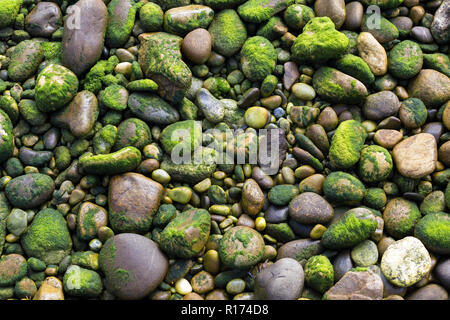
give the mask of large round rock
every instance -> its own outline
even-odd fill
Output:
[[[393,284],[400,287],[408,287],[420,281],[431,269],[431,258],[428,252],[422,242],[416,238],[412,237],[406,237],[390,245],[384,253],[380,264],[382,273]]]
[[[263,258],[264,252],[264,241],[261,235],[256,230],[243,226],[238,226],[232,228],[225,233],[219,244],[219,253],[221,261],[228,267],[239,269],[248,269],[257,264]]]
[[[28,209],[37,207],[49,199],[54,191],[55,185],[50,176],[38,173],[32,173],[20,176],[13,179],[6,185],[5,192],[8,199],[14,206],[23,209]]]
[[[324,224],[328,223],[333,219],[334,213],[333,207],[327,202],[324,198],[317,194],[312,192],[305,192],[295,197],[290,203],[289,208],[289,213],[291,218],[300,223],[305,224],[318,224],[316,223]]]
[[[255,280],[255,293],[257,298],[263,300],[296,300],[301,294],[304,284],[304,272],[300,263],[291,258],[284,258],[277,261],[273,264],[259,272]]]
[[[99,265],[105,276],[105,286],[109,292],[121,299],[128,300],[142,299],[154,290],[163,280],[168,270],[169,265],[168,260],[153,241],[143,236],[129,233],[123,233],[109,239],[105,244],[99,254]]]

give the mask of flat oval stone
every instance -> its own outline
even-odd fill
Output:
[[[199,28],[207,28],[212,21],[214,17],[214,11],[209,7],[201,5],[190,5],[188,6],[184,6],[173,8],[165,12],[164,19],[164,30],[167,32],[178,35],[183,36],[193,30]]]
[[[344,0],[317,0],[314,4],[314,10],[317,16],[320,17],[327,16],[332,20],[335,25],[336,29],[338,29],[344,24],[346,17],[346,8]]]
[[[386,278],[395,285],[401,287],[408,287],[420,281],[431,269],[431,258],[428,252],[422,242],[416,238],[412,237],[406,237],[390,245],[384,253],[380,263],[381,270]]]
[[[380,277],[376,274],[370,271],[349,271],[331,288],[324,294],[324,300],[381,300],[383,296],[383,283]]]
[[[14,81],[20,82],[24,81],[29,78],[35,73],[38,68],[40,63],[44,60],[44,52],[39,42],[31,40],[26,40],[19,43],[14,49],[11,55],[11,59],[10,63],[8,67],[8,76]]]
[[[109,187],[109,205],[110,223],[114,232],[131,232],[142,233],[147,232],[151,225],[152,219],[158,208],[163,189],[162,185],[140,174],[129,172],[124,174],[112,177]]]
[[[290,202],[289,207],[289,214],[291,218],[300,223],[307,224],[325,224],[329,222],[333,219],[334,213],[334,209],[324,198],[317,194],[312,192],[304,192],[297,196]]]
[[[450,1],[442,1],[441,4],[434,14],[434,18],[430,28],[432,34],[435,41],[440,44],[445,44],[449,42],[450,38]]]
[[[108,291],[120,299],[131,300],[142,299],[153,291],[163,280],[168,271],[169,265],[168,260],[155,243],[151,240],[141,235],[127,233],[123,233],[110,238],[104,245],[99,254],[99,265],[105,276],[105,285]]]
[[[429,284],[425,286],[420,288],[414,292],[409,295],[406,299],[407,300],[440,300],[447,301],[448,299],[448,294],[446,290],[444,288],[437,284]]]
[[[304,272],[302,266],[295,260],[291,258],[284,258],[277,261],[257,274],[255,281],[255,294],[258,299],[267,300],[296,300],[300,295],[303,289],[304,281]]]
[[[68,106],[60,112],[51,117],[51,122],[55,125],[70,130],[73,135],[77,137],[82,137],[91,132],[98,117],[99,111],[97,97],[89,91],[82,91],[77,93],[77,94]]]
[[[417,76],[413,80],[409,82],[408,88],[408,92],[411,97],[415,97],[420,99],[428,108],[438,107],[450,99],[450,78],[437,71],[430,69],[422,69]]]
[[[79,0],[71,11],[79,14],[78,20],[79,25],[75,26],[73,25],[76,21],[71,17],[65,20],[64,30],[62,44],[62,60],[63,64],[73,71],[75,74],[80,75],[85,72],[97,62],[101,56],[103,48],[103,42],[106,30],[108,17],[107,9],[103,1],[99,0]]]
[[[38,173],[32,173],[20,176],[13,179],[6,185],[5,192],[8,199],[14,206],[23,209],[27,209],[34,208],[39,206],[49,199],[50,199],[55,187],[55,184],[50,176]]]
[[[345,22],[344,26],[346,30],[356,30],[360,28],[362,21],[364,13],[364,8],[362,4],[357,1],[353,1],[348,3],[345,7],[346,15]]]
[[[360,57],[366,62],[374,75],[379,76],[386,74],[388,69],[388,60],[386,52],[382,45],[377,41],[373,35],[367,32],[362,32],[358,37],[356,42]]]
[[[208,59],[211,53],[212,43],[212,39],[210,33],[205,29],[199,28],[190,32],[184,37],[181,48],[183,53],[188,59],[197,64],[204,64]]]
[[[166,125],[179,121],[179,114],[177,110],[165,101],[158,96],[154,94],[144,93],[132,93],[128,99],[128,106],[133,113],[139,118],[143,120],[148,122],[157,124]]]
[[[367,119],[372,120],[378,121],[386,118],[389,116],[395,115],[399,110],[400,104],[398,97],[391,91],[381,91],[367,96],[366,100],[362,109]]]
[[[25,20],[25,29],[31,36],[38,37],[50,37],[62,24],[62,15],[61,11],[59,7],[56,3],[43,1],[36,4],[36,5],[26,17]]]
[[[392,153],[396,167],[400,174],[408,178],[417,179],[432,173],[435,169],[437,158],[437,147],[435,137],[428,133],[421,133],[416,135],[409,137],[397,144],[394,148]]]

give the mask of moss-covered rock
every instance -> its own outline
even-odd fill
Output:
[[[0,0],[0,29],[2,29],[6,27],[11,26],[15,20],[18,14],[22,4],[23,0]]]
[[[436,190],[427,195],[420,205],[420,210],[423,215],[439,212],[444,212],[445,208],[445,193],[440,190]]]
[[[107,210],[102,207],[90,202],[86,201],[80,206],[77,217],[77,223],[76,228],[77,236],[81,239],[86,241],[94,239],[98,236],[98,230],[102,227],[107,225],[108,219],[107,221],[108,214]]]
[[[334,271],[333,266],[330,261],[325,255],[321,255],[310,257],[305,265],[305,281],[307,285],[321,293],[323,293],[333,286],[334,282]]]
[[[381,181],[387,178],[391,172],[393,168],[393,163],[392,158],[389,152],[385,148],[376,145],[372,145],[362,149],[359,164],[359,176],[366,182],[376,182]]]
[[[87,154],[80,158],[79,164],[83,168],[84,172],[92,174],[111,175],[125,172],[133,170],[138,166],[141,160],[141,152],[136,147],[128,146],[130,147],[125,147],[113,153],[107,154],[101,154],[97,155]]]
[[[202,5],[190,5],[181,7],[173,8],[165,12],[164,19],[164,30],[169,33],[175,34],[180,36],[184,36],[191,31],[198,28],[207,28],[210,24],[214,17],[214,11],[209,7]]]
[[[8,115],[4,111],[0,109],[0,138],[1,136],[0,143],[0,163],[2,163],[8,159],[13,153],[14,147],[14,143],[13,126],[11,121]]]
[[[172,257],[184,258],[185,259],[192,258],[199,254],[204,247],[208,239],[211,226],[211,219],[209,213],[204,209],[192,209],[180,213],[167,225],[161,233],[159,243],[163,251]]]
[[[336,222],[330,225],[322,236],[321,244],[324,246],[331,249],[341,249],[354,246],[370,237],[377,228],[377,222],[370,210],[362,208],[357,208],[350,210],[340,219]]]
[[[164,12],[158,4],[152,2],[148,2],[141,7],[139,11],[139,20],[143,28],[146,32],[150,32],[157,31],[162,27],[164,18]]]
[[[295,240],[295,235],[288,223],[278,223],[276,224],[268,223],[265,229],[265,233],[269,235],[278,241],[278,242],[285,243]]]
[[[238,12],[242,19],[247,22],[260,23],[270,19],[273,16],[287,8],[290,5],[294,3],[294,0],[249,0],[238,7]]]
[[[432,54],[424,54],[423,57],[423,65],[425,68],[434,69],[444,74],[448,77],[450,77],[450,60],[448,56],[448,55],[441,53],[434,53]]]
[[[415,42],[408,40],[406,40],[399,43],[393,47],[389,53],[388,61],[389,63],[389,72],[396,77],[402,79],[408,79],[413,77],[419,73],[422,68],[423,62],[423,54],[421,49],[419,45]]]
[[[238,269],[249,269],[258,263],[263,258],[264,252],[264,241],[261,235],[256,230],[243,226],[238,226],[230,229],[224,234],[219,244],[219,256],[223,264],[231,268]]]
[[[336,61],[336,67],[338,70],[355,78],[362,82],[365,86],[369,86],[374,82],[375,78],[369,67],[365,61],[361,58],[352,54],[347,54],[343,56],[343,57]]]
[[[29,173],[12,179],[6,186],[5,193],[9,201],[16,207],[23,209],[28,209],[40,206],[42,204],[50,198],[55,188],[55,184],[50,176],[38,173]]]
[[[177,110],[172,106],[157,95],[148,93],[132,93],[129,97],[128,101],[128,105],[130,109],[136,116],[145,121],[162,125],[167,125],[179,121],[179,114]]]
[[[43,112],[50,112],[58,110],[64,107],[68,103],[70,102],[77,92],[79,83],[76,75],[70,70],[63,66],[55,64],[50,64],[41,71],[36,81],[35,94],[35,99],[39,110]]]
[[[18,254],[10,254],[8,255],[4,255],[0,260],[0,287],[12,286],[19,280],[26,276],[28,267],[27,262],[24,257]]]
[[[322,63],[332,58],[337,58],[342,55],[346,51],[349,44],[349,40],[346,36],[335,29],[335,25],[329,17],[314,17],[304,26],[303,31],[296,39],[291,49],[292,57],[299,62],[305,62]]]
[[[299,191],[297,187],[293,185],[278,185],[272,188],[271,188],[268,194],[268,198],[270,202],[276,205],[283,206],[289,204],[289,203],[299,192]]]
[[[352,77],[333,68],[327,67],[322,67],[314,73],[313,80],[313,86],[318,95],[323,99],[337,103],[341,103],[356,104],[361,103],[368,94],[367,89],[363,83]]]
[[[27,230],[21,239],[21,245],[27,255],[31,257],[35,257],[43,261],[48,264],[59,264],[63,258],[69,254],[72,247],[72,242],[66,222],[60,212],[49,208],[40,211],[34,218],[31,225]]]
[[[328,200],[335,203],[348,204],[356,204],[360,202],[364,197],[366,189],[363,183],[357,178],[346,172],[336,171],[338,172],[333,172],[326,177],[323,184],[323,191],[325,195]]]
[[[399,117],[404,127],[410,129],[415,129],[420,127],[425,124],[427,117],[427,109],[424,103],[420,99],[416,98],[409,98],[402,101],[400,106],[399,113]]]
[[[266,38],[259,36],[248,38],[244,44],[241,51],[241,59],[242,71],[249,80],[254,81],[262,81],[275,70],[275,67],[277,59],[277,54],[272,44]]]
[[[414,236],[421,240],[425,247],[434,253],[446,255],[450,254],[450,217],[448,213],[442,212],[434,213],[428,214],[418,222],[415,228],[414,232]]]
[[[125,110],[127,108],[128,96],[128,92],[123,86],[119,85],[110,85],[102,92],[101,97],[101,101],[102,105],[114,110],[121,111]]]
[[[182,150],[183,152],[190,151],[194,151],[197,147],[201,145],[202,139],[202,133],[201,122],[192,120],[185,120],[170,125],[163,129],[161,133],[160,141],[165,151],[170,154],[177,146],[177,151]],[[177,154],[183,155],[184,153],[178,152]]]
[[[170,174],[172,180],[177,181],[195,183],[207,178],[211,176],[216,169],[215,154],[214,150],[209,148],[200,148],[194,151],[194,156],[186,162],[179,163],[174,161],[169,157],[164,157],[160,168],[164,170]]]
[[[339,169],[346,169],[356,164],[360,158],[360,154],[367,136],[367,133],[365,129],[360,123],[355,120],[348,120],[341,123],[336,130],[332,138],[329,154],[330,161],[333,166]]]
[[[315,17],[315,14],[313,9],[305,5],[301,4],[293,4],[286,9],[284,13],[284,20],[289,27],[295,30],[302,30],[308,21]]]
[[[205,5],[212,7],[214,9],[226,9],[233,8],[243,3],[248,0],[204,0]]]
[[[136,14],[137,10],[140,5],[138,1],[132,0],[111,0],[107,6],[109,18],[108,26],[106,30],[105,41],[106,45],[111,48],[118,48],[124,45],[130,36],[134,26]]]
[[[361,26],[362,31],[371,33],[380,44],[388,43],[393,41],[399,37],[399,31],[395,25],[378,13],[376,11],[375,13],[369,14],[364,15]],[[372,25],[375,19],[380,24],[376,23],[373,27]]]
[[[387,200],[387,198],[386,194],[383,189],[379,188],[368,188],[366,192],[364,200],[365,205],[366,205],[371,208],[378,210],[382,209],[386,204]]]
[[[11,80],[15,81],[20,82],[24,81],[33,75],[36,71],[44,58],[44,53],[42,48],[39,42],[31,40],[26,40],[19,43],[14,49],[11,55],[11,60],[8,67],[8,76]]]
[[[117,134],[117,127],[116,127],[112,125],[108,124],[98,131],[95,135],[93,139],[93,143],[94,154],[106,154],[110,153],[111,150],[115,143]]]
[[[404,0],[362,0],[361,2],[365,5],[367,6],[374,5],[378,6],[383,9],[391,9],[396,8],[402,4]]]
[[[64,274],[63,283],[64,292],[72,296],[88,298],[94,298],[98,296],[102,292],[103,288],[102,281],[100,275],[96,272],[91,270],[85,269],[75,265],[71,265]]]
[[[148,125],[143,121],[139,119],[135,118],[129,118],[120,123],[118,128],[116,141],[113,150],[115,151],[131,146],[141,150],[147,145],[152,142],[152,137],[150,129]]]
[[[393,199],[388,202],[383,213],[384,226],[387,233],[396,239],[400,239],[406,236],[412,235],[414,231],[414,227],[421,217],[419,209],[415,203],[399,197]]]
[[[182,38],[175,35],[162,32],[156,32],[158,33],[141,34],[139,38],[141,45],[139,51],[139,55],[138,60],[144,74],[149,78],[155,81],[158,85],[158,92],[160,96],[171,102],[180,102],[184,97],[191,84],[192,78],[192,74],[189,68],[182,60],[181,47]]]

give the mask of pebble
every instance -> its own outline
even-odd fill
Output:
[[[405,139],[401,142],[395,145],[392,154],[397,169],[403,176],[415,179],[420,178],[428,174],[432,173],[435,169],[437,157],[437,148],[435,139],[431,134],[425,133],[421,133]]]
[[[204,64],[208,59],[211,53],[212,43],[212,39],[210,33],[205,29],[199,28],[190,32],[184,37],[181,49],[184,55],[190,60],[196,64]]]
[[[140,235],[128,233],[122,233],[107,240],[100,252],[99,257],[99,264],[100,268],[105,275],[105,286],[107,290],[119,298],[126,300],[140,299],[146,296],[155,289],[163,280],[169,268],[169,263],[166,257],[152,240]]]
[[[289,207],[289,216],[296,221],[300,223],[307,224],[318,224],[316,223],[326,224],[330,222],[333,218],[334,214],[334,210],[332,207],[324,198],[317,194],[312,192],[304,192],[297,196],[290,202]]]
[[[421,242],[417,238],[411,237],[406,237],[390,245],[384,253],[381,260],[381,270],[386,278],[395,285],[401,287],[408,287],[420,281],[431,269],[431,259],[429,253]]]
[[[373,241],[369,240],[365,240],[353,248],[351,252],[351,257],[355,264],[360,267],[366,267],[377,264],[378,259],[378,254],[377,245]]]
[[[61,281],[58,278],[54,277],[49,277],[44,280],[33,298],[33,300],[64,300],[63,285]]]
[[[326,300],[381,300],[383,296],[383,283],[380,277],[376,274],[370,271],[349,271],[332,287],[326,292],[324,296]]]
[[[373,74],[377,76],[381,76],[387,73],[388,67],[388,61],[385,49],[381,45],[373,36],[373,35],[367,32],[361,32],[357,39],[357,45],[358,51],[362,59],[367,63]]]

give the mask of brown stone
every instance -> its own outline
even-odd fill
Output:
[[[261,189],[256,181],[252,179],[248,179],[244,184],[242,191],[242,206],[245,212],[250,215],[253,216],[259,213],[262,209],[264,205],[264,195]]]
[[[344,24],[346,17],[346,8],[344,0],[317,0],[314,5],[314,11],[318,17],[322,17],[327,16],[332,20],[335,25],[336,29],[338,29]]]
[[[433,135],[426,133],[420,133],[404,140],[395,146],[392,153],[396,167],[400,174],[406,177],[414,179],[418,179],[432,173],[435,169],[437,158],[437,148],[436,141]]]
[[[429,69],[422,69],[418,75],[409,83],[408,88],[408,92],[411,97],[419,98],[425,104],[427,108],[435,107],[439,107],[450,99],[450,79],[445,75],[435,70]]]
[[[376,274],[370,271],[357,272],[349,271],[331,288],[325,293],[326,300],[381,300],[383,296],[383,283],[380,277]]]
[[[58,278],[54,277],[47,277],[43,282],[34,297],[33,300],[64,300],[63,287],[62,283],[61,282]]]
[[[106,5],[100,0],[81,0],[74,4],[78,9],[73,12],[79,12],[79,21],[74,17],[70,16],[65,20],[63,40],[62,41],[62,63],[76,74],[80,75],[88,70],[100,59],[103,48],[103,42],[106,30],[108,17]],[[78,21],[78,26],[74,25]]]
[[[205,29],[199,28],[190,32],[185,36],[181,46],[182,52],[187,58],[196,64],[204,64],[208,59],[211,53],[212,43],[212,39],[210,33]]]
[[[31,11],[26,17],[25,22],[25,28],[28,33],[32,36],[37,37],[50,37],[62,24],[62,14],[60,9],[58,5],[52,2],[39,2]]]
[[[391,129],[379,129],[381,130],[377,130],[374,136],[374,141],[379,145],[387,149],[391,149],[402,140],[403,136],[403,134],[399,131]]]
[[[110,221],[112,228],[115,232],[129,232],[144,233],[148,231],[150,227],[153,215],[158,209],[163,190],[163,186],[157,182],[140,174],[130,172],[112,177],[109,187],[109,199]]]

